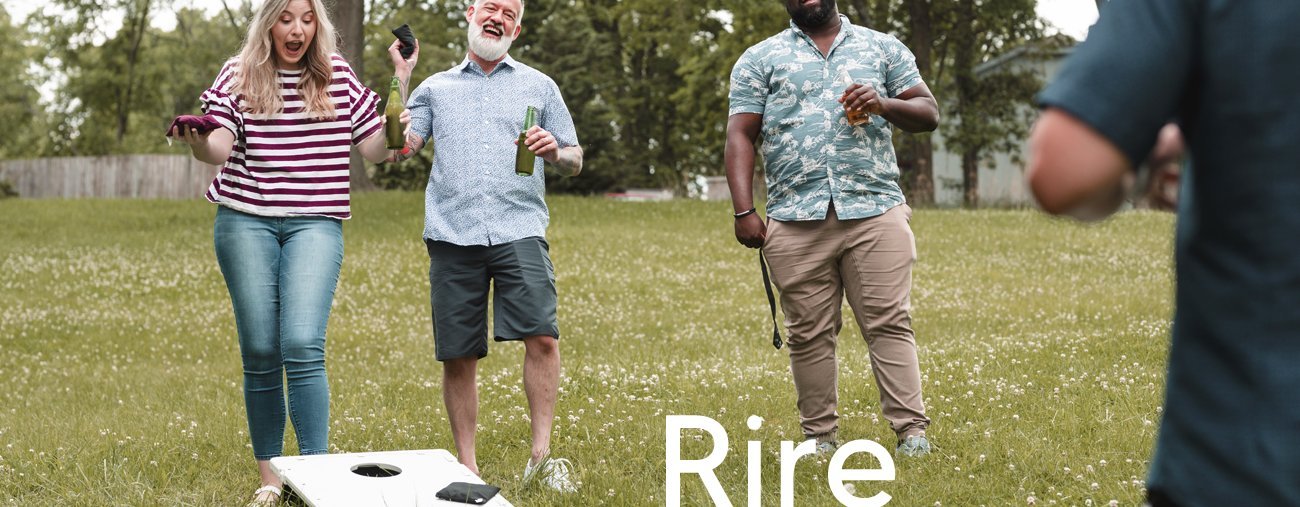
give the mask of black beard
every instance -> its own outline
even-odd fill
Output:
[[[831,19],[836,8],[836,0],[822,0],[818,8],[804,9],[792,4],[788,1],[786,3],[786,10],[796,25],[807,28],[813,28],[822,26],[828,23]]]

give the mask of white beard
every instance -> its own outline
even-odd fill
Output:
[[[494,40],[483,35],[483,27],[479,24],[469,24],[468,41],[470,51],[479,57],[490,62],[496,61],[504,57],[510,48],[513,42],[513,38],[508,34],[503,34],[499,39]]]

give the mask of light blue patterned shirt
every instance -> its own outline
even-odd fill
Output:
[[[457,66],[429,77],[412,92],[407,106],[411,113],[411,131],[432,142],[434,157],[426,191],[424,238],[461,245],[496,245],[531,237],[544,237],[549,221],[548,209],[544,199],[543,159],[536,158],[532,177],[517,176],[514,169],[517,139],[522,129],[527,106],[537,107],[537,124],[554,135],[561,148],[578,145],[578,140],[572,118],[554,81],[544,74],[507,56],[487,76],[478,64],[466,58]]]
[[[732,68],[729,114],[752,113],[762,114],[761,147],[768,189],[767,213],[772,218],[783,221],[824,219],[832,199],[839,219],[856,219],[877,216],[906,201],[897,182],[899,173],[890,124],[878,115],[872,115],[870,123],[854,128],[848,124],[842,104],[836,102],[850,82],[871,84],[880,94],[892,97],[923,83],[911,51],[896,38],[864,27],[853,25],[841,14],[842,26],[829,51],[829,58],[823,57],[810,37],[795,25],[749,48]]]

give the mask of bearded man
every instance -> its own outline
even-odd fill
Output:
[[[899,171],[891,140],[893,126],[909,132],[933,131],[940,120],[937,104],[917,68],[913,54],[897,38],[853,24],[838,12],[834,0],[784,0],[791,27],[746,50],[732,70],[725,161],[735,214],[734,234],[742,245],[763,250],[780,293],[789,339],[789,353],[803,432],[820,453],[831,453],[838,444],[836,339],[841,326],[841,301],[846,297],[866,340],[883,412],[897,438],[897,454],[916,458],[932,451],[925,433],[930,422],[923,404],[917,349],[910,319],[911,270],[917,254],[910,225],[911,213],[898,183]],[[755,157],[755,144],[761,132],[767,187],[767,224],[755,212],[751,186]]]
[[[538,480],[556,491],[573,492],[576,488],[568,460],[550,457],[550,441],[560,373],[559,335],[555,275],[544,236],[550,218],[544,198],[544,172],[539,161],[529,177],[515,174],[516,140],[523,130],[527,106],[536,107],[536,125],[528,129],[524,144],[538,158],[573,176],[581,172],[583,157],[571,115],[554,80],[506,54],[521,32],[524,7],[522,0],[477,0],[467,10],[469,51],[462,63],[428,78],[414,90],[408,103],[412,118],[404,156],[408,157],[431,141],[436,146],[426,192],[424,239],[430,261],[429,278],[436,357],[443,365],[443,394],[459,461],[478,475],[475,446],[478,400],[476,384],[477,362],[488,352],[488,297],[491,285],[494,341],[523,341],[525,349],[523,381],[529,409],[532,438],[531,456],[524,469],[525,481]]]

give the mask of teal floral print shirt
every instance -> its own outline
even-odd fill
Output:
[[[858,219],[877,216],[906,201],[898,184],[899,170],[893,146],[891,124],[877,115],[871,115],[871,122],[855,127],[849,125],[842,105],[837,100],[851,82],[870,84],[883,96],[894,97],[923,82],[911,51],[893,36],[852,24],[841,14],[842,28],[825,56],[809,37],[792,22],[789,28],[747,49],[736,63],[730,77],[729,114],[753,113],[762,115],[760,152],[764,161],[768,191],[767,212],[770,218],[784,221],[823,220],[832,201],[839,219]]]

